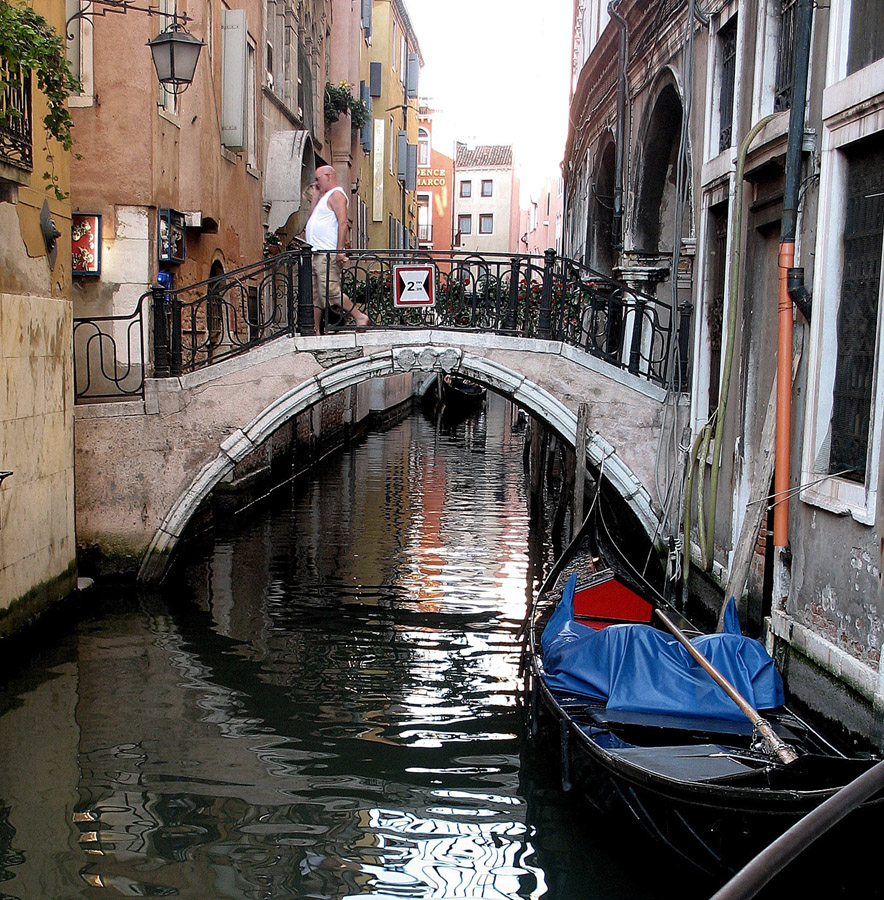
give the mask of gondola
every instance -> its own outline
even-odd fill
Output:
[[[761,643],[742,636],[732,607],[724,634],[700,634],[682,614],[605,563],[585,524],[537,594],[526,625],[526,691],[532,734],[558,743],[563,788],[578,788],[598,811],[625,819],[626,827],[642,826],[650,836],[699,869],[716,878],[732,874],[799,819],[876,763],[873,758],[844,755],[783,702],[781,677]],[[884,811],[884,798],[878,793],[851,815],[852,835],[878,832],[868,823]],[[697,649],[757,717],[751,720],[693,656]]]
[[[471,411],[482,406],[486,397],[486,389],[481,385],[454,374],[448,374],[441,378],[441,396],[444,407],[450,412]]]

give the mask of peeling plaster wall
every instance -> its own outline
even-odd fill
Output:
[[[793,582],[788,611],[796,619],[859,660],[877,669],[880,663],[882,637],[884,632],[878,594],[880,563],[878,545],[880,539],[876,529],[810,507],[801,511],[808,524],[801,531],[801,540],[794,542]],[[846,560],[846,565],[832,566],[832,559]]]

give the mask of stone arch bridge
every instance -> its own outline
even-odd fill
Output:
[[[188,521],[216,485],[281,426],[325,398],[370,380],[418,372],[459,372],[508,397],[555,430],[566,443],[576,446],[578,405],[588,402],[587,463],[594,469],[604,466],[604,474],[651,536],[656,532],[659,510],[653,487],[654,457],[667,399],[663,388],[562,341],[436,329],[398,330],[378,328],[359,333],[351,331],[329,336],[281,336],[244,353],[181,376],[147,379],[139,399],[77,405],[75,415],[77,532],[81,545],[96,544],[112,556],[128,558],[145,581],[160,578]]]

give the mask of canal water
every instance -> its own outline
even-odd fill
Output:
[[[511,405],[491,395],[486,409],[459,423],[437,423],[417,414],[325,460],[310,478],[290,483],[189,546],[160,592],[108,587],[90,593],[88,614],[6,676],[0,696],[0,897],[24,900],[103,897],[262,898],[550,898],[644,898],[709,896],[680,875],[675,886],[643,845],[628,842],[558,786],[555,760],[528,748],[518,703],[521,628],[528,599],[549,563],[549,550],[528,522],[520,433]]]

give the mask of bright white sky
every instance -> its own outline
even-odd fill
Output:
[[[529,194],[536,196],[545,178],[557,178],[567,133],[573,3],[567,0],[404,0],[424,57],[418,92],[440,111],[433,122],[434,147],[452,157],[455,140],[474,144],[512,144],[522,184],[523,205]]]

